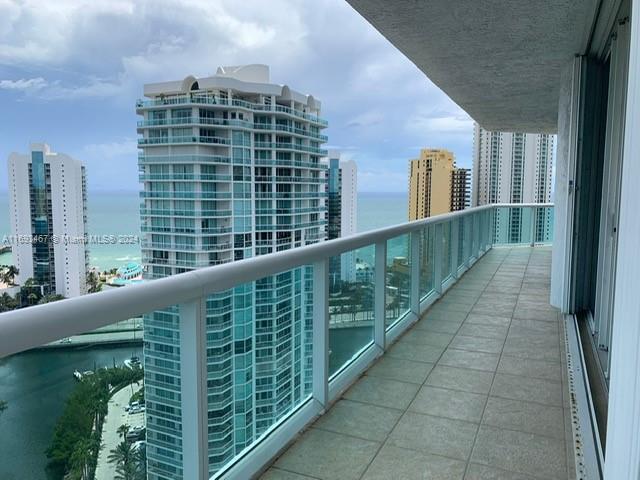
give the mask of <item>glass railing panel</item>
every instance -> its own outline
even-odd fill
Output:
[[[535,243],[546,244],[550,244],[553,242],[554,230],[554,206],[548,207],[536,207],[534,213],[536,219],[535,222]]]
[[[408,312],[410,307],[411,266],[410,249],[410,234],[405,234],[387,241],[386,278],[385,282],[386,302],[386,308],[385,325],[389,326]]]
[[[470,218],[463,216],[458,218],[458,268],[459,268],[466,264],[469,247],[471,224]]]
[[[352,361],[363,348],[372,343],[373,339],[374,281],[374,245],[336,255],[330,258],[329,273],[329,377],[334,374]]]
[[[108,463],[109,452],[122,440],[114,430],[124,423],[130,424],[129,437],[130,444],[144,437],[144,397],[142,393],[142,350],[143,346],[142,318],[134,318],[113,323],[93,331],[64,338],[39,347],[0,359],[0,479],[83,478],[93,478],[97,468],[101,478],[115,478],[115,465]],[[34,287],[24,299],[26,303],[42,303],[55,297],[41,297]],[[141,468],[145,461],[143,456],[132,457],[132,463]],[[113,442],[108,442],[102,432],[112,427]],[[126,412],[124,407],[135,401],[139,402],[133,411]],[[102,441],[103,449],[97,448]],[[121,406],[114,406],[116,400]]]
[[[435,269],[434,268],[436,259],[434,258],[435,236],[435,226],[431,225],[421,230],[419,234],[419,256],[420,260],[419,275],[419,291],[420,299],[424,298],[430,294],[434,288]]]
[[[496,207],[494,211],[494,245],[508,244],[512,245],[531,244],[535,227],[534,223],[536,219],[533,211],[531,207]]]
[[[448,279],[451,275],[452,271],[452,255],[451,222],[444,222],[442,225],[442,239],[435,239],[442,242],[442,254],[441,265],[442,278],[443,282]],[[434,260],[438,262],[438,259]]]

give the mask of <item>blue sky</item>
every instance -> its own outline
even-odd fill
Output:
[[[359,165],[359,191],[407,191],[407,160],[416,157],[422,146],[448,148],[455,153],[459,166],[471,167],[473,121],[343,0],[217,0],[213,1],[135,0],[57,0],[53,2],[0,0],[0,159],[0,191],[7,191],[6,160],[11,151],[26,152],[30,142],[45,141],[56,151],[64,152],[86,162],[89,190],[138,190],[135,100],[141,96],[143,83],[181,79],[188,75],[203,76],[213,74],[218,66],[261,62],[271,66],[272,82],[285,83],[299,91],[312,94],[323,102],[323,115],[329,122],[327,147],[339,149]]]

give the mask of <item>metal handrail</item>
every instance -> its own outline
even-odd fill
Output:
[[[552,207],[554,204],[492,204],[396,225],[310,245],[192,271],[121,288],[12,311],[0,314],[0,358],[61,339],[95,329],[122,320],[134,317],[172,305],[188,302],[249,282],[298,267],[308,265],[353,250],[381,242],[459,217],[464,217],[478,212],[503,207]]]

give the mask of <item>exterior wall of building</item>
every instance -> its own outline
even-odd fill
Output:
[[[146,101],[138,101],[140,148],[139,167],[143,184],[141,222],[144,239],[142,250],[146,278],[157,278],[203,267],[314,243],[325,239],[325,168],[319,160],[328,153],[320,148],[327,138],[320,132],[327,124],[317,116],[321,106],[314,98],[268,82],[268,67],[259,65],[220,68],[215,76],[145,86]],[[207,302],[207,358],[209,437],[208,463],[211,474],[250,444],[310,392],[311,314],[310,268],[300,268],[210,296]],[[193,452],[183,451],[182,421],[184,413],[181,401],[180,315],[177,307],[145,316],[145,390],[147,405],[147,454],[150,479],[178,479],[184,476]]]
[[[9,172],[10,221],[13,237],[24,237],[13,242],[14,261],[19,271],[17,282],[24,283],[29,277],[43,285],[45,293],[55,293],[68,297],[83,295],[87,289],[86,278],[88,266],[88,253],[85,242],[86,228],[86,184],[84,168],[80,162],[66,155],[51,152],[46,144],[33,144],[28,155],[11,154],[8,164]],[[25,237],[33,238],[33,242],[24,241]]]
[[[555,135],[506,132],[492,132],[484,129],[476,123],[474,127],[474,152],[472,205],[477,206],[492,203],[551,203],[553,162]],[[523,229],[529,228],[530,219],[522,218],[521,209],[513,209],[508,212],[503,212],[497,217],[495,228],[496,234],[507,235],[500,241],[507,241],[511,238],[519,238]],[[551,211],[542,209],[537,212],[537,225],[545,224],[545,228],[537,229],[542,233],[551,231],[553,221]],[[544,238],[537,238],[536,241],[544,241]]]
[[[452,172],[451,195],[451,202],[450,211],[457,211],[462,210],[468,207],[470,198],[469,187],[469,169],[459,168],[454,168]]]
[[[555,136],[546,134],[517,133],[509,132],[493,132],[483,129],[477,122],[474,126],[474,142],[472,206],[476,206],[492,203],[547,203],[551,201],[553,163]]]
[[[421,149],[420,158],[411,160],[409,164],[409,220],[414,220],[449,212],[451,208],[452,198],[452,173],[454,169],[454,157],[452,152],[440,149]]]
[[[352,235],[357,232],[357,166],[353,160],[342,160],[338,151],[330,151],[327,166],[327,211],[328,219],[327,239],[332,239]],[[356,282],[356,263],[355,252],[347,252],[331,262],[330,269],[332,288],[336,288],[338,279],[344,282]]]

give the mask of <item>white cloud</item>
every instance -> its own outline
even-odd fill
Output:
[[[36,78],[13,80],[0,80],[0,89],[7,90],[12,90],[26,92],[30,92],[40,90],[44,88],[48,85],[47,81],[41,77],[36,77]]]
[[[285,83],[322,101],[323,114],[330,122],[326,132],[332,145],[348,145],[363,174],[364,189],[406,190],[406,159],[416,155],[408,145],[442,145],[468,157],[472,138],[469,118],[442,93],[420,71],[343,0],[306,1],[302,0],[217,0],[209,3],[198,0],[58,0],[49,3],[36,0],[0,0],[0,68],[2,74],[0,88],[11,91],[17,100],[39,101],[39,116],[49,111],[58,118],[68,105],[68,113],[79,119],[84,105],[91,113],[109,111],[110,117],[102,115],[100,132],[89,121],[84,132],[77,126],[73,137],[82,136],[95,144],[77,148],[107,176],[113,175],[97,161],[101,158],[111,158],[110,167],[119,163],[127,170],[135,150],[135,117],[133,106],[145,83],[180,79],[188,75],[203,76],[212,74],[219,65],[262,63],[270,65],[273,83]]]
[[[83,151],[92,157],[103,158],[111,158],[121,156],[135,156],[138,150],[137,145],[137,141],[134,139],[125,139],[119,142],[115,142],[96,144],[89,144],[84,146]]]

